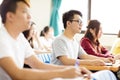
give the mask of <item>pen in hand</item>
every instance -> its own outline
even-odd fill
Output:
[[[78,68],[79,68],[80,63],[78,62],[80,61],[76,60],[75,65],[76,70]]]

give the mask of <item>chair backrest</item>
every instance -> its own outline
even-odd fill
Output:
[[[51,55],[51,53],[45,53],[41,54],[38,54],[38,58],[43,62],[46,63],[50,63]]]

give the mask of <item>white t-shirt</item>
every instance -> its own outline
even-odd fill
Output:
[[[34,54],[34,51],[33,50],[30,46],[28,42],[22,33],[18,36],[17,40],[14,39],[10,36],[5,28],[5,27],[2,26],[0,29],[0,58],[9,57],[11,57],[13,59],[15,63],[19,68],[23,68],[25,58],[27,58]],[[0,80],[11,80],[10,76],[0,67]],[[8,67],[9,69],[9,66]]]
[[[49,38],[51,39],[45,39],[45,37],[40,37],[40,41],[43,47],[44,46],[45,46],[49,48],[52,48],[52,45],[53,39]]]
[[[85,53],[85,52],[81,47],[79,43],[78,43],[76,39],[72,40],[69,39],[62,34],[62,35],[56,38],[53,42],[52,47],[53,51],[51,55],[51,63],[59,65],[63,65],[61,61],[58,59],[56,58],[63,55],[68,55],[66,56],[72,59],[77,59],[78,55],[79,57],[80,55]]]

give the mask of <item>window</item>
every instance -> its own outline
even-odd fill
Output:
[[[0,28],[2,24],[1,19],[1,15],[0,17]],[[1,2],[4,0],[0,0],[0,4],[1,6]]]
[[[120,0],[91,0],[91,19],[97,19],[101,22],[103,30],[103,34],[104,33],[112,34],[110,33],[114,34],[117,34],[120,29],[120,13],[119,9],[120,5]]]
[[[64,30],[62,20],[62,14],[67,11],[72,9],[79,10],[81,13],[82,11],[83,17],[83,29],[82,27],[83,30],[86,29],[87,20],[88,16],[87,18],[88,14],[88,0],[62,0],[61,6],[59,12],[60,10],[60,15],[59,13],[60,17],[60,21],[59,25],[61,25],[61,30]]]

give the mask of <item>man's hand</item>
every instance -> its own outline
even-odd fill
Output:
[[[111,58],[105,58],[101,59],[105,62],[110,63],[115,63],[115,59],[110,57]]]
[[[84,67],[80,67],[80,71],[82,72],[80,72],[83,77],[89,79],[91,78],[91,72],[87,69]]]

